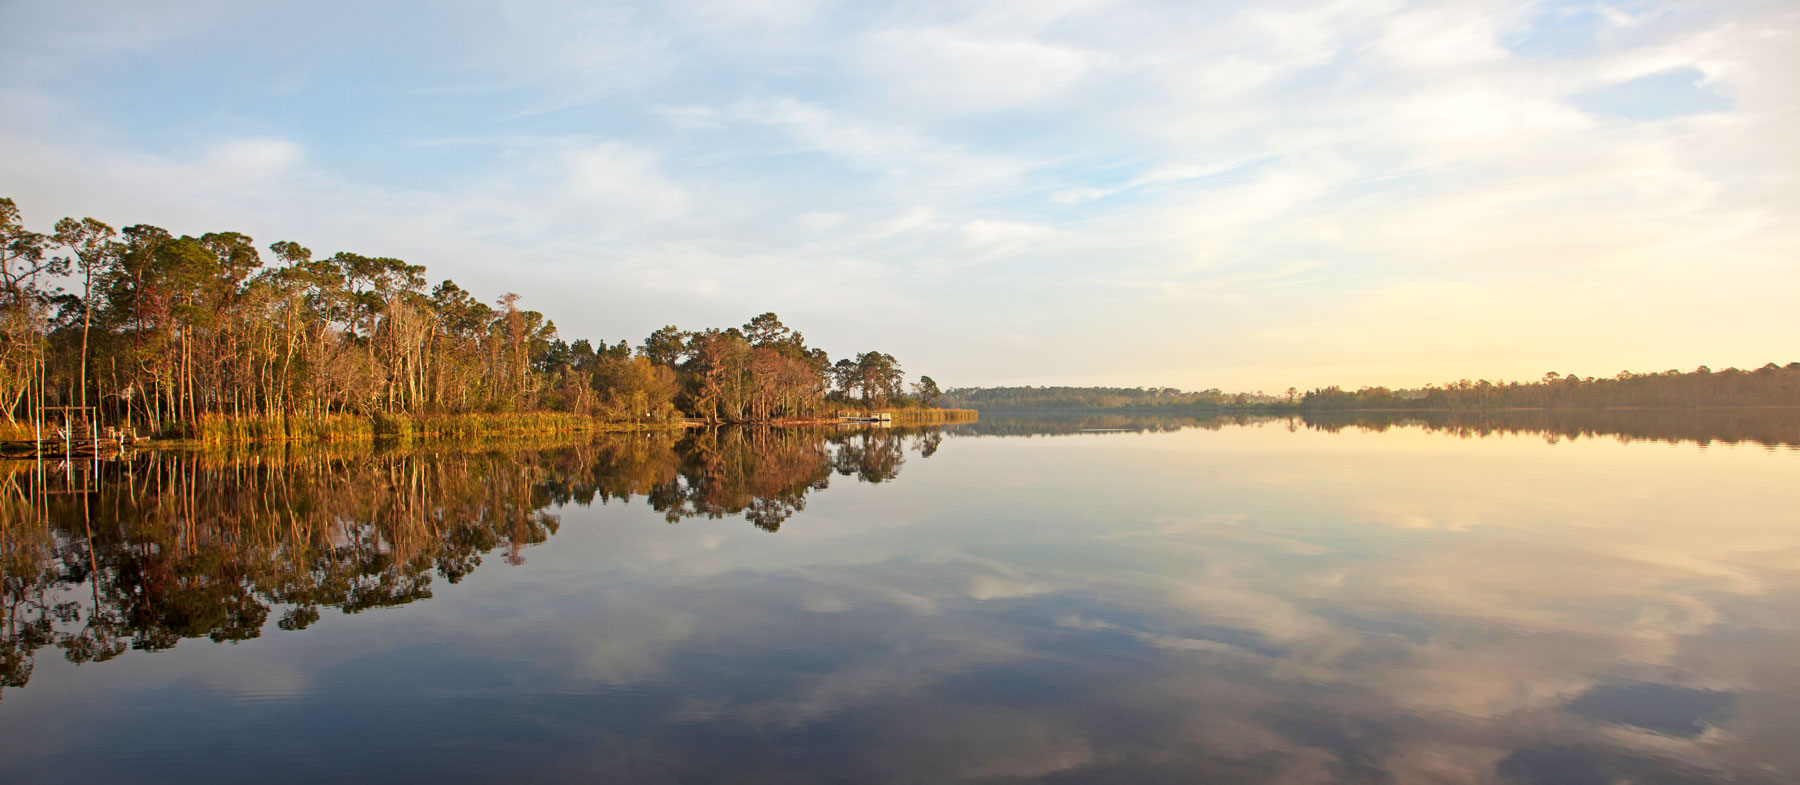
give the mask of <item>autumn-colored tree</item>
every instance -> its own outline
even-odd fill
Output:
[[[813,416],[824,410],[833,380],[874,406],[902,400],[899,367],[890,355],[865,352],[834,378],[830,358],[772,313],[759,314],[741,327],[688,332],[669,325],[646,337],[634,358],[627,342],[563,341],[552,321],[509,292],[488,306],[449,280],[427,291],[424,267],[397,258],[340,252],[320,258],[301,244],[286,240],[267,245],[267,263],[252,237],[232,231],[180,236],[142,223],[116,231],[96,219],[63,219],[49,235],[28,231],[11,199],[0,201],[0,409],[10,421],[27,412],[40,418],[45,402],[102,403],[108,418],[190,433],[204,420],[268,419],[287,431],[292,421],[333,416],[548,409],[644,422],[688,416],[712,422],[742,422]]]

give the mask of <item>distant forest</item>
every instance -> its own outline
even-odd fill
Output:
[[[1800,361],[1781,366],[1772,362],[1754,370],[1700,368],[1687,372],[1672,370],[1659,373],[1623,372],[1609,379],[1550,373],[1533,382],[1459,381],[1413,389],[1367,387],[1352,391],[1333,386],[1304,392],[1291,387],[1282,395],[1228,394],[1215,389],[1191,393],[1170,388],[1041,387],[952,388],[944,394],[944,404],[988,411],[1139,409],[1258,410],[1482,410],[1516,408],[1588,408],[1736,406],[1800,406]]]
[[[1228,394],[1216,389],[1193,392],[1165,387],[1138,388],[1053,386],[1049,387],[970,387],[952,388],[944,393],[944,405],[984,410],[1128,409],[1175,408],[1224,408],[1275,403],[1285,399],[1259,394]]]
[[[1417,390],[1391,390],[1382,386],[1349,391],[1334,387],[1310,391],[1298,401],[1301,407],[1326,410],[1365,409],[1446,409],[1670,407],[1727,406],[1800,406],[1800,362],[1791,362],[1782,367],[1772,362],[1754,370],[1724,369],[1716,372],[1705,366],[1689,372],[1671,370],[1659,373],[1622,372],[1610,379],[1551,373],[1534,382],[1498,382],[1461,380],[1441,386],[1429,385]]]
[[[1288,430],[1306,429],[1334,433],[1353,428],[1368,431],[1413,428],[1469,439],[1505,434],[1534,434],[1550,442],[1605,438],[1626,442],[1653,441],[1706,445],[1747,443],[1800,449],[1800,407],[1671,407],[1602,409],[1569,407],[1528,409],[1340,410],[1287,408],[1279,410],[1072,410],[990,414],[954,429],[956,435],[982,437],[1058,437],[1116,432],[1155,433],[1197,429],[1215,431],[1233,427],[1282,427]]]
[[[930,376],[909,387],[894,356],[873,350],[834,360],[768,312],[739,327],[686,330],[664,326],[635,347],[623,341],[564,340],[547,316],[521,307],[516,293],[486,303],[449,280],[428,287],[425,267],[396,259],[341,252],[321,258],[296,242],[274,242],[262,253],[252,238],[233,231],[179,236],[142,223],[118,230],[94,218],[63,218],[47,233],[28,231],[13,200],[0,197],[0,412],[11,425],[45,414],[44,407],[99,406],[107,422],[131,419],[158,432],[192,433],[196,421],[249,418],[314,419],[348,415],[562,412],[628,422],[661,422],[689,418],[719,423],[812,417],[840,408],[935,407],[940,393]]]

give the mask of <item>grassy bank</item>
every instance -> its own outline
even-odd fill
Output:
[[[297,418],[213,415],[168,428],[161,438],[210,444],[288,441],[311,442],[430,438],[473,439],[503,436],[680,429],[694,424],[686,422],[618,422],[580,414],[541,411],[500,413],[332,415],[316,418]],[[943,424],[975,421],[978,417],[976,410],[908,408],[881,410],[892,415],[895,424]]]
[[[422,414],[340,414],[306,417],[206,415],[193,422],[168,422],[154,437],[161,443],[212,445],[285,442],[351,442],[381,439],[481,439],[490,437],[599,432],[619,432],[681,429],[699,424],[691,422],[617,422],[586,415],[558,412],[512,412],[506,413]],[[907,408],[868,411],[867,414],[890,413],[895,424],[922,425],[974,422],[978,417],[976,410]],[[34,435],[29,425],[0,423],[0,439],[29,440]],[[812,424],[837,421],[836,417],[779,422],[775,424]]]
[[[586,415],[558,412],[511,412],[507,413],[330,415],[322,417],[205,416],[194,422],[172,424],[159,438],[211,444],[284,441],[317,442],[370,440],[378,438],[442,438],[469,439],[501,436],[681,428],[683,423],[644,423],[612,422]]]
[[[973,422],[978,420],[978,410],[967,409],[915,408],[880,410],[876,413],[890,414],[895,424],[944,424]]]

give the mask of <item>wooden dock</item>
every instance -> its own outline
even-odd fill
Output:
[[[0,440],[0,458],[16,459],[73,458],[90,458],[120,455],[133,446],[149,440],[139,436],[131,429],[100,425],[98,407],[62,406],[42,406],[35,424],[36,438]],[[42,415],[51,411],[60,415],[60,422],[46,422]]]
[[[844,422],[863,423],[892,423],[893,417],[892,413],[883,412],[874,414],[864,415],[840,414],[840,421]]]
[[[113,439],[47,440],[42,441],[20,440],[0,441],[0,457],[31,459],[39,456],[50,457],[76,457],[83,458],[118,455],[128,450],[133,442]]]

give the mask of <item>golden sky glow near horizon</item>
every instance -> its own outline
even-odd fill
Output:
[[[31,229],[67,214],[196,234],[223,230],[422,263],[489,300],[508,290],[555,320],[565,338],[639,341],[657,326],[732,326],[770,310],[835,356],[879,348],[944,385],[1093,384],[1246,390],[1537,378],[1547,371],[1593,375],[1800,361],[1800,144],[1800,8],[1789,2],[1300,2],[1200,4],[1134,1],[856,4],[809,0],[750,3],[457,2],[410,10],[334,2],[277,7],[210,2],[6,4],[0,34],[0,195],[16,198]]]

